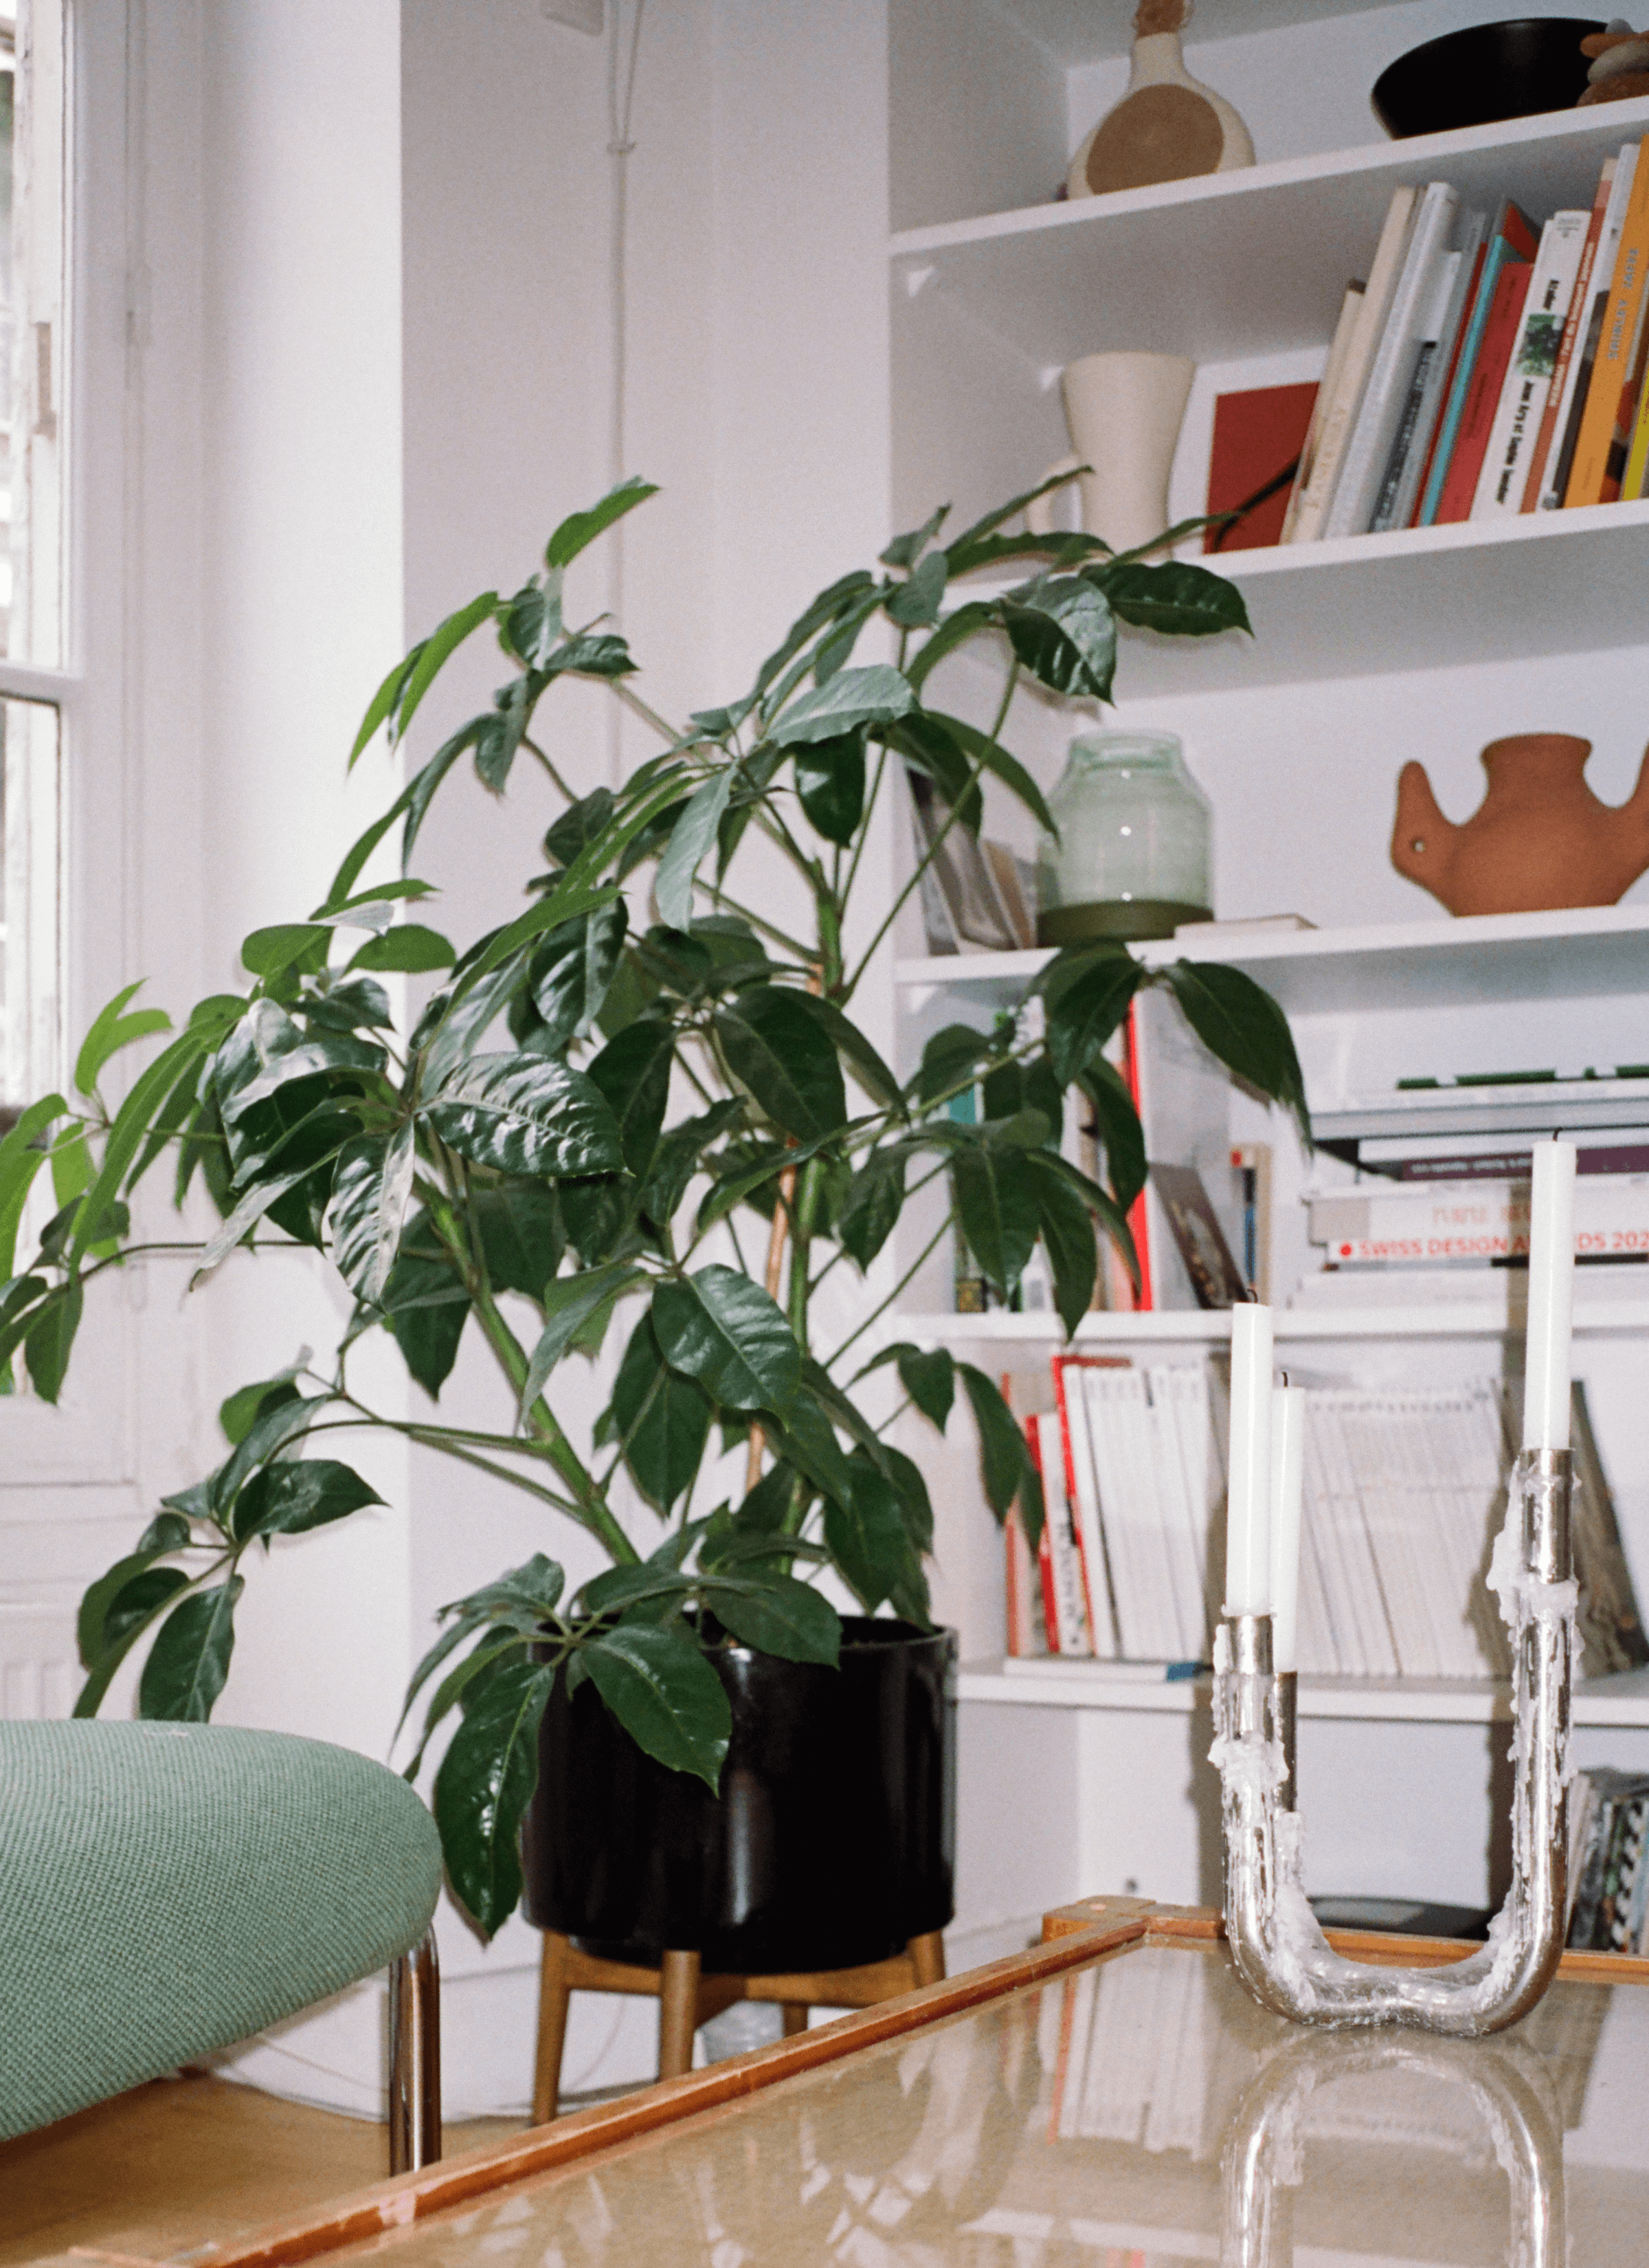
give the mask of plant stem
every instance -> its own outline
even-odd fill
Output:
[[[887,743],[880,744],[876,766],[865,807],[865,815],[849,867],[845,884],[839,893],[839,901],[844,911],[851,895],[868,835],[868,821],[878,803],[888,756]]]
[[[554,784],[571,805],[578,799],[559,773],[546,752],[530,736],[523,734],[520,745],[528,750],[538,761]]]
[[[682,742],[684,736],[665,720],[621,678],[608,681],[616,697],[668,743],[674,745]]]
[[[948,1215],[917,1259],[887,1294],[837,1347],[823,1366],[827,1371],[831,1371],[845,1352],[887,1309],[900,1296],[950,1229],[951,1222]]]

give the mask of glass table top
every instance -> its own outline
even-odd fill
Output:
[[[1564,1981],[1524,2023],[1491,2043],[1435,2043],[1417,2035],[1302,2032],[1259,2009],[1217,1945],[1132,1948],[497,2192],[334,2257],[390,2268],[1169,2268],[1210,2261],[1247,2268],[1380,2268],[1410,2262],[1443,2268],[1618,2268],[1649,2258],[1649,1989]]]

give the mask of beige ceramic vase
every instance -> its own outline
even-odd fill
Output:
[[[1230,102],[1190,76],[1184,64],[1181,36],[1190,18],[1192,0],[1138,0],[1130,85],[1121,99],[1081,144],[1067,173],[1066,195],[1075,199],[1254,165],[1255,153],[1247,127]]]
[[[1617,808],[1600,802],[1582,777],[1593,745],[1584,739],[1558,733],[1527,733],[1496,740],[1481,752],[1489,784],[1483,805],[1463,825],[1448,821],[1439,808],[1423,764],[1410,761],[1401,770],[1391,857],[1396,871],[1428,889],[1455,917],[1611,905],[1649,866],[1649,750],[1630,800]]]

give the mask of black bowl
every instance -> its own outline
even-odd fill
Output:
[[[1529,17],[1471,26],[1429,41],[1395,60],[1378,78],[1371,92],[1372,107],[1383,127],[1395,139],[1444,132],[1574,107],[1586,85],[1590,61],[1579,51],[1582,38],[1607,28],[1600,19]]]

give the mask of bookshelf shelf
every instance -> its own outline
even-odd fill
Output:
[[[1464,1300],[1421,1306],[1380,1306],[1321,1312],[1277,1308],[1275,1318],[1275,1340],[1280,1345],[1406,1340],[1521,1340],[1522,1318],[1509,1315],[1506,1305]],[[968,1346],[1061,1347],[1066,1343],[1062,1324],[1051,1313],[964,1314],[909,1312],[889,1317],[889,1336]],[[1075,1344],[1123,1345],[1218,1344],[1230,1339],[1229,1312],[1160,1310],[1139,1314],[1096,1312],[1079,1322]],[[1578,1303],[1573,1329],[1578,1339],[1638,1337],[1649,1329],[1649,1291],[1641,1299],[1601,1300],[1589,1311]]]
[[[1148,943],[1134,949],[1152,967],[1186,956],[1239,967],[1268,990],[1291,1016],[1394,1013],[1424,1008],[1638,995],[1649,989],[1649,902],[1605,908],[1447,919],[1334,930],[1253,932]],[[902,987],[941,987],[990,1008],[1012,1005],[1052,956],[1045,951],[903,959],[895,965],[895,982]]]
[[[1054,1658],[964,1664],[958,1680],[960,1699],[1026,1706],[1075,1708],[1099,1712],[1188,1716],[1209,1705],[1209,1679],[1176,1681],[1122,1674],[1103,1665]],[[1298,1711],[1302,1719],[1481,1725],[1511,1721],[1509,1688],[1492,1680],[1367,1680],[1301,1676]],[[1649,1727],[1649,1670],[1635,1670],[1605,1679],[1581,1682],[1576,1686],[1573,1722],[1579,1728]]]
[[[1131,18],[1128,11],[1095,8],[1090,0],[1007,0],[1001,12],[1019,25],[1066,68],[1125,57],[1131,46]],[[1195,22],[1196,40],[1206,42],[1313,23],[1340,15],[1402,4],[1402,0],[1199,0]]]

